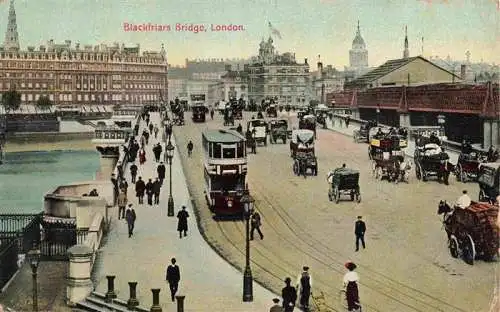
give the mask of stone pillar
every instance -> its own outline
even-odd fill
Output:
[[[150,312],[162,312],[162,309],[160,305],[159,304],[159,297],[160,289],[151,289],[153,297],[153,303],[150,309]]]
[[[176,297],[177,301],[177,312],[184,312],[184,302],[185,296],[181,295],[177,295]]]
[[[110,302],[114,299],[118,297],[117,296],[114,290],[114,280],[116,276],[113,276],[110,275],[106,276],[108,284],[108,289],[106,294],[105,295],[105,300],[106,302]]]
[[[136,294],[136,290],[137,282],[128,282],[129,286],[130,293],[130,297],[128,301],[127,300],[127,305],[129,310],[133,310],[134,308],[135,307],[139,305],[139,301],[137,299]]]
[[[360,115],[359,110],[358,108],[352,108],[351,110],[352,118],[359,119],[360,119]]]
[[[93,252],[90,247],[83,245],[76,245],[68,249],[69,262],[69,266],[66,293],[66,303],[71,306],[84,299],[93,291],[93,285],[91,279],[91,260]]]
[[[411,126],[410,117],[410,113],[406,113],[401,112],[399,115],[400,123],[399,121],[400,127],[407,127],[407,128]]]
[[[100,180],[109,180],[114,170],[119,158],[119,146],[97,146],[96,149],[101,153],[100,162],[100,169],[96,179]]]
[[[492,145],[492,124],[491,120],[488,119],[484,119],[483,122],[483,147],[487,149]]]
[[[500,134],[499,125],[500,121],[498,120],[492,120],[491,125],[492,130],[491,133],[491,145],[498,147],[500,142],[499,141]]]

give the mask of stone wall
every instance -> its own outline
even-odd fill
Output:
[[[50,132],[19,132],[17,133],[7,132],[6,137],[8,143],[47,143],[68,141],[75,140],[91,140],[94,136],[94,132],[76,132],[72,133]]]

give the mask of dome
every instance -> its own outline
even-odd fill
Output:
[[[365,46],[365,43],[363,38],[362,38],[360,33],[358,32],[357,32],[352,44],[354,45],[352,46],[358,45]]]

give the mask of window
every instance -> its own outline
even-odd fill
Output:
[[[77,101],[81,101],[82,99],[82,98],[81,94],[78,94],[77,97]]]
[[[47,84],[45,83],[43,83],[42,86],[42,88],[46,89],[47,88]]]
[[[50,94],[49,97],[51,101],[54,101],[54,95],[52,94]]]
[[[22,83],[21,84],[21,88],[25,88],[26,86],[24,82]]]
[[[28,94],[28,101],[33,101],[33,95],[32,94]]]
[[[84,100],[87,101],[89,100],[89,98],[88,94],[85,94],[84,96]]]
[[[28,83],[28,88],[32,88],[33,87],[32,83]]]
[[[221,151],[222,147],[220,143],[212,143],[213,147],[213,153],[212,158],[222,158]]]
[[[40,88],[40,87],[39,83],[36,83],[35,86],[35,88]]]
[[[25,94],[21,94],[21,101],[24,101],[22,102],[26,101],[26,95]]]
[[[236,149],[232,146],[230,147],[224,147],[222,152],[223,156],[223,158],[229,158],[229,159],[237,157],[236,156]]]

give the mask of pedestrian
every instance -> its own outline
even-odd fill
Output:
[[[308,271],[309,271],[309,267],[305,266],[303,267],[303,271],[299,276],[297,282],[297,289],[299,289],[300,298],[299,303],[300,301],[300,307],[305,309],[308,310],[309,308],[309,299],[312,292],[312,278]]]
[[[121,218],[125,218],[125,209],[127,205],[128,199],[127,201],[127,196],[125,192],[122,192],[118,195],[117,204],[119,208],[118,217],[119,221]]]
[[[134,163],[132,163],[130,167],[131,181],[131,183],[136,183],[136,178],[138,170],[138,168],[136,164]]]
[[[282,289],[283,307],[285,312],[292,312],[294,309],[296,303],[297,297],[297,292],[295,287],[291,286],[291,280],[288,276],[285,280],[285,282],[286,286]]]
[[[269,312],[284,312],[283,307],[279,305],[280,299],[276,298],[271,299],[273,300],[274,305],[270,308]]]
[[[118,176],[118,180],[123,178],[123,166],[121,162],[118,162],[117,165]]]
[[[347,129],[349,126],[350,120],[350,116],[346,116],[345,122],[346,126]]]
[[[155,123],[154,129],[154,133],[155,139],[157,139],[159,131],[159,129],[157,125]]]
[[[145,141],[146,145],[150,144],[149,143],[149,140],[150,134],[146,129],[144,133]]]
[[[153,133],[154,127],[153,123],[150,123],[149,126],[149,132],[152,133]]]
[[[145,189],[147,197],[147,202],[149,206],[153,205],[153,184],[152,179],[149,179],[145,186]]]
[[[359,241],[361,241],[363,248],[364,249],[365,249],[365,245],[364,236],[366,231],[366,227],[365,223],[362,219],[362,216],[358,216],[357,219],[359,219],[355,222],[355,226],[356,246],[356,250],[354,251],[358,251],[359,249]]]
[[[214,116],[214,111],[213,107],[210,111],[211,120],[213,120]]]
[[[145,191],[145,184],[141,177],[139,177],[138,180],[135,185],[136,195],[138,198],[138,202],[139,204],[143,204],[144,195]]]
[[[251,231],[250,240],[253,240],[254,238],[254,231],[257,230],[257,231],[260,236],[261,240],[262,240],[264,236],[263,235],[260,229],[261,223],[261,218],[259,213],[258,212],[254,212],[252,215],[251,220]]]
[[[352,262],[348,262],[344,265],[349,271],[344,275],[343,280],[344,287],[346,291],[346,296],[348,308],[348,311],[356,311],[360,308],[359,299],[359,290],[358,288],[359,276],[354,270],[358,267]]]
[[[139,159],[140,165],[143,165],[146,161],[146,154],[144,149],[142,148],[139,152]]]
[[[191,140],[190,140],[187,145],[188,155],[190,157],[191,157],[194,146]]]
[[[157,171],[158,177],[162,185],[165,178],[165,174],[166,170],[164,163],[165,162],[161,162],[160,165],[157,166]]]
[[[128,188],[128,183],[124,178],[122,181],[121,179],[120,186],[120,190],[126,194],[127,194]]]
[[[177,216],[178,220],[178,223],[177,230],[179,233],[179,238],[182,238],[182,235],[183,233],[185,238],[187,235],[188,227],[187,220],[189,216],[188,212],[186,210],[186,206],[182,206],[182,210],[178,212]]]
[[[140,147],[143,148],[145,147],[146,143],[146,138],[144,133],[143,133],[140,140],[141,140],[141,142]]]
[[[160,178],[156,178],[156,179],[153,183],[153,187],[154,203],[155,205],[159,205],[159,201],[161,188],[161,183],[159,179]]]
[[[174,303],[175,300],[175,295],[178,289],[178,285],[180,280],[180,270],[178,266],[177,264],[176,266],[176,259],[172,257],[171,261],[171,265],[168,266],[166,273],[166,280],[169,284],[169,286],[171,293],[171,298]]]
[[[119,194],[119,190],[118,181],[114,173],[111,176],[111,180],[113,187],[113,205],[116,205],[117,203],[117,199]]]
[[[158,143],[153,147],[153,151],[155,158],[156,162],[158,163],[160,161],[160,157],[162,152],[162,147],[160,143]]]
[[[133,235],[134,225],[135,227],[136,215],[134,208],[133,210],[132,204],[129,204],[127,211],[125,216],[127,221],[128,227],[128,232],[129,238]]]

